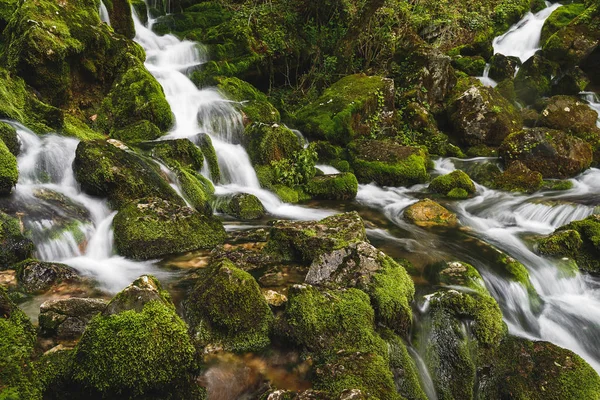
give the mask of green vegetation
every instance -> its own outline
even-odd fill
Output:
[[[31,258],[34,248],[33,243],[21,233],[20,224],[18,220],[0,211],[0,270],[13,267],[21,261]]]
[[[330,175],[316,176],[311,179],[306,186],[307,193],[311,195],[312,198],[331,200],[350,200],[356,197],[358,189],[358,182],[354,174],[348,172],[335,175]]]
[[[0,139],[0,196],[10,194],[18,179],[17,159],[10,151],[3,141]]]
[[[216,210],[227,214],[242,220],[253,220],[263,218],[266,212],[266,211],[262,203],[256,196],[245,193],[238,193],[238,194],[223,197],[217,200],[216,205]]]
[[[436,177],[431,182],[429,186],[429,190],[451,197],[455,198],[465,198],[462,193],[456,191],[457,189],[462,189],[467,195],[471,195],[475,193],[475,186],[470,177],[464,172],[460,170],[456,170],[446,175]],[[453,190],[455,191],[451,196],[449,195]]]

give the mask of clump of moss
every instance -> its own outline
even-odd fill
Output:
[[[178,205],[159,198],[149,198],[133,202],[122,208],[115,217],[113,223],[116,249],[119,254],[135,259],[149,259],[161,257],[171,254],[199,249],[208,249],[222,243],[225,238],[225,232],[221,222],[215,218],[204,215],[188,207]]]
[[[311,179],[306,186],[306,192],[316,199],[335,200],[350,200],[356,197],[358,189],[358,182],[354,174],[350,173],[340,173],[342,174],[330,175],[316,176]]]
[[[163,140],[151,144],[151,154],[172,169],[185,168],[196,171],[201,170],[204,162],[204,156],[200,149],[196,146],[188,139],[175,139],[173,140]]]
[[[268,165],[272,162],[292,157],[293,154],[302,150],[302,145],[298,137],[288,128],[282,125],[274,124],[273,125],[259,124],[254,123],[247,128],[244,135],[244,142],[249,154],[250,158],[254,164]]]
[[[131,397],[162,394],[168,394],[190,385],[191,375],[195,368],[194,363],[195,350],[189,338],[187,326],[177,315],[173,306],[159,300],[152,300],[145,304],[140,311],[128,310],[112,315],[98,315],[91,320],[76,349],[73,360],[72,380],[83,387],[106,398],[118,396]]]
[[[20,151],[20,145],[18,137],[16,131],[17,130],[7,123],[0,121],[0,141],[3,141],[8,149],[15,157],[19,155]]]
[[[12,267],[21,261],[31,258],[34,248],[32,241],[28,239],[21,233],[19,221],[0,211],[0,270]]]
[[[217,185],[220,181],[220,170],[218,160],[211,138],[206,134],[200,134],[194,138],[194,143],[199,146],[204,156],[209,168],[211,180]]]
[[[152,164],[135,153],[122,150],[104,141],[94,141],[90,142],[80,142],[77,148],[73,167],[76,178],[86,193],[97,196],[107,196],[112,206],[116,208],[120,208],[129,202],[136,199],[149,196],[156,196],[170,201],[176,204],[183,204],[182,200],[167,182],[157,172],[158,166]]]
[[[11,193],[12,189],[17,184],[18,176],[17,161],[15,156],[10,151],[2,140],[0,140],[0,195],[7,195]]]
[[[449,196],[451,191],[457,189],[461,189],[467,193],[467,195],[475,193],[475,186],[470,177],[464,172],[460,170],[456,170],[446,175],[435,177],[429,185],[429,190],[451,197]],[[465,198],[455,191],[454,196],[458,196],[458,198]]]
[[[461,188],[455,188],[446,194],[447,198],[459,200],[466,199],[469,197],[469,194],[465,189]]]
[[[508,168],[501,174],[496,176],[491,186],[495,188],[507,191],[516,192],[532,193],[535,192],[541,188],[543,184],[543,178],[541,173],[531,170],[519,161],[517,161],[510,164]]]
[[[211,202],[214,192],[214,187],[211,182],[200,174],[192,170],[180,168],[177,171],[178,179],[184,196],[191,206],[195,208],[198,211],[207,215],[212,215],[212,210]]]
[[[267,124],[280,123],[280,112],[268,101],[267,96],[249,83],[234,77],[219,77],[215,79],[219,82],[217,86],[229,99],[240,102],[240,107],[243,112],[250,123],[257,122]]]
[[[153,123],[147,120],[141,120],[121,128],[111,130],[110,135],[111,137],[121,141],[136,143],[137,142],[155,140],[162,136],[163,132]]]
[[[222,212],[242,220],[253,220],[263,218],[266,212],[266,211],[262,203],[256,196],[245,193],[239,193],[232,196],[227,196],[218,200],[217,199],[216,207],[217,211]]]
[[[270,342],[269,335],[273,321],[273,315],[254,278],[248,273],[237,268],[231,261],[224,259],[213,264],[204,272],[194,288],[186,305],[186,313],[190,321],[192,334],[197,345],[202,348],[208,345],[230,351],[241,352],[258,351],[268,346]]]
[[[485,68],[486,62],[484,58],[480,56],[466,56],[454,58],[452,63],[453,67],[471,76],[482,76]]]

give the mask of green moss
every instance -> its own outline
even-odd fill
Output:
[[[449,198],[459,200],[465,199],[469,197],[469,194],[465,189],[461,188],[453,188],[445,195]]]
[[[258,124],[255,123],[247,128],[244,135],[244,143],[253,164],[269,164],[274,161],[279,161],[283,159],[292,157],[293,153],[298,152],[302,150],[302,146],[298,137],[288,128],[282,125],[272,124],[274,125]]]
[[[569,190],[573,188],[573,182],[569,180],[544,180],[542,187],[543,189],[555,191],[564,191]]]
[[[121,141],[134,143],[144,141],[155,140],[164,135],[163,134],[160,129],[153,123],[147,120],[142,120],[133,123],[122,128],[117,129],[113,129],[109,132],[111,137]]]
[[[316,199],[337,200],[350,200],[356,197],[358,189],[358,182],[354,174],[350,173],[343,173],[335,175],[330,175],[316,176],[311,179],[306,186],[306,192]]]
[[[295,122],[299,129],[309,137],[321,139],[326,139],[332,143],[341,144],[347,143],[356,137],[371,130],[373,123],[369,122],[370,117],[380,112],[379,106],[386,102],[385,96],[390,92],[390,81],[377,76],[369,76],[357,74],[344,77],[326,89],[318,99],[298,111],[296,115]]]
[[[156,196],[173,202],[177,204],[183,204],[182,200],[167,182],[157,173],[158,167],[135,153],[122,150],[104,141],[93,141],[91,142],[80,142],[77,148],[76,155],[73,165],[75,176],[84,191],[89,194],[97,196],[107,196],[112,206],[116,208],[120,208],[129,202],[136,199],[149,196]]]
[[[459,70],[464,72],[468,75],[473,76],[482,76],[485,68],[486,62],[484,58],[480,56],[475,56],[471,57],[465,56],[467,57],[459,57],[452,60],[453,67]]]
[[[518,98],[527,104],[532,104],[541,97],[549,95],[551,91],[551,77],[556,74],[556,65],[537,53],[527,60],[520,68],[515,78],[514,83],[516,94]]]
[[[271,124],[280,122],[280,116],[279,112],[268,100],[266,95],[258,90],[249,83],[233,77],[219,77],[217,86],[229,99],[240,102],[240,107],[248,120],[252,123],[256,122],[268,124]]]
[[[226,196],[216,201],[216,210],[242,220],[252,220],[259,219],[265,216],[266,211],[262,203],[256,196],[245,193],[240,193],[230,196]]]
[[[18,137],[16,131],[17,130],[7,123],[0,121],[0,141],[3,141],[8,149],[15,157],[19,155],[20,151],[20,145]]]
[[[195,171],[201,170],[204,162],[204,156],[200,149],[196,146],[188,139],[175,139],[173,140],[163,140],[151,144],[151,152],[152,156],[160,160],[171,169],[183,168]]]
[[[71,136],[77,138],[81,140],[99,140],[106,139],[104,135],[100,133],[95,131],[91,128],[87,124],[73,115],[67,114],[64,117],[64,125],[63,129],[61,133],[67,136]]]
[[[542,300],[531,282],[527,268],[523,264],[511,257],[501,253],[497,259],[492,265],[495,271],[501,276],[509,280],[520,284],[527,290],[530,302],[534,310],[540,310],[541,312]]]
[[[230,261],[226,259],[215,263],[208,268],[193,289],[186,311],[189,318],[194,339],[200,348],[210,345],[214,347],[221,347],[225,350],[238,352],[259,351],[270,344],[269,334],[273,320],[273,315],[254,278],[246,272],[239,269]]]
[[[279,185],[274,185],[273,189],[275,193],[280,199],[282,201],[286,203],[290,203],[294,204],[299,202],[299,196],[297,191],[287,186]]]
[[[576,258],[583,245],[583,241],[578,231],[573,229],[567,229],[558,231],[547,237],[539,240],[538,245],[538,249],[539,253],[559,257],[567,257]]]
[[[72,365],[74,350],[70,349],[66,349],[48,353],[41,356],[35,364],[39,374],[41,390],[44,399],[59,399],[68,392],[74,391],[74,388],[69,388]]]
[[[30,258],[34,249],[33,243],[29,239],[25,238],[21,232],[19,221],[0,211],[0,270],[12,267],[19,262]]]
[[[210,181],[195,171],[179,168],[177,172],[178,179],[184,196],[191,206],[195,208],[198,211],[207,215],[211,215],[212,213],[211,199],[214,192],[214,187]]]
[[[210,136],[203,134],[198,137],[196,143],[200,148],[205,158],[205,161],[208,165],[210,173],[211,180],[217,185],[220,181],[220,170],[217,156],[211,140]]]
[[[585,11],[586,7],[584,4],[578,3],[573,3],[564,5],[555,10],[546,20],[542,29],[540,42],[542,47],[547,40],[547,39],[562,28],[566,26],[574,19]]]
[[[131,6],[128,0],[107,0],[105,4],[110,18],[111,26],[114,30],[116,32],[130,39],[135,38],[135,31],[133,19],[132,20]]]
[[[135,259],[149,259],[161,257],[171,254],[199,249],[209,249],[223,242],[225,238],[225,232],[221,223],[218,219],[201,214],[191,208],[182,206],[157,198],[151,198],[130,203],[121,209],[113,221],[116,251],[123,256]]]
[[[17,159],[10,151],[2,140],[0,140],[0,196],[10,194],[18,179]]]
[[[436,193],[447,195],[454,189],[462,189],[468,193],[466,194],[475,194],[475,186],[468,175],[464,172],[460,170],[456,170],[446,175],[435,177],[429,185],[429,190],[430,190]]]
[[[531,193],[535,192],[541,188],[543,183],[543,179],[542,174],[536,171],[532,171],[522,163],[517,161],[510,164],[509,168],[501,174],[496,176],[491,184],[491,187],[507,191]]]
[[[153,300],[144,305],[141,311],[129,310],[113,315],[98,315],[91,320],[75,351],[73,363],[72,380],[85,388],[106,397],[121,396],[133,397],[147,394],[167,393],[190,384],[191,374],[194,370],[194,349],[189,338],[186,324],[177,316],[173,307],[157,300]]]
[[[31,363],[31,359],[36,339],[36,333],[28,318],[10,299],[5,289],[0,286],[0,399],[41,399],[36,379],[36,375]]]
[[[320,291],[309,285],[291,287],[286,306],[284,319],[286,325],[285,336],[295,344],[305,347],[310,351],[323,355],[333,355],[340,349],[350,352],[355,351],[374,353],[387,358],[387,349],[385,343],[374,331],[375,314],[370,304],[369,295],[357,289],[351,289],[335,291],[331,290]]]

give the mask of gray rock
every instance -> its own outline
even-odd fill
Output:
[[[68,298],[70,299],[52,300],[44,302],[40,307],[39,323],[40,331],[43,336],[50,337],[57,339],[77,339],[82,335],[88,323],[92,317],[106,309],[107,301],[101,299],[83,298]]]
[[[64,264],[43,262],[35,260],[30,260],[19,265],[17,273],[17,277],[20,288],[29,293],[44,292],[48,290],[55,285],[67,281],[74,281],[81,280],[76,270],[69,266]]]

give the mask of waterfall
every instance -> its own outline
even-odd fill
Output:
[[[598,95],[592,92],[581,92],[580,94],[583,99],[587,101],[590,108],[591,108],[598,113],[598,116],[597,125],[600,129],[600,99]]]
[[[50,134],[40,137],[20,124],[5,120],[16,128],[21,147],[21,152],[18,158],[19,179],[14,192],[9,200],[7,209],[20,212],[24,227],[29,231],[36,248],[34,256],[43,261],[61,262],[76,268],[80,273],[94,278],[102,289],[114,293],[120,290],[141,274],[158,272],[151,264],[133,262],[114,255],[111,224],[115,213],[109,209],[106,201],[82,193],[73,173],[72,165],[78,143],[77,139]]]
[[[169,34],[160,37],[142,24],[132,8],[136,33],[135,40],[145,49],[147,56],[145,65],[162,86],[175,118],[175,125],[165,138],[188,138],[200,132],[210,135],[216,152],[221,172],[221,184],[215,187],[217,195],[244,192],[257,196],[270,214],[285,218],[311,220],[333,215],[333,211],[311,209],[284,203],[274,194],[261,188],[255,172],[247,153],[240,143],[244,128],[241,113],[237,110],[238,103],[224,98],[220,92],[214,88],[199,89],[185,74],[193,68],[200,67],[208,60],[206,48],[194,42],[179,39]]]
[[[497,82],[488,76],[491,68],[491,64],[487,62],[482,76],[478,77],[477,77],[484,86],[491,87],[495,87],[497,86]]]
[[[101,1],[99,10],[100,20],[110,26],[111,26],[110,17],[106,6],[103,1]]]
[[[530,58],[539,48],[542,26],[551,13],[562,5],[558,3],[552,4],[547,2],[547,7],[535,14],[528,12],[524,18],[514,25],[504,34],[495,38],[493,42],[494,53],[499,53],[508,56],[516,56],[523,62]]]

